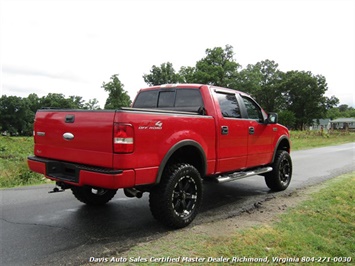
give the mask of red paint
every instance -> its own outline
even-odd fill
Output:
[[[199,151],[206,167],[200,171],[202,176],[208,176],[270,164],[280,139],[285,138],[289,143],[289,134],[286,128],[278,124],[261,123],[247,117],[231,118],[223,116],[220,107],[216,94],[216,89],[221,90],[225,93],[234,93],[238,99],[247,94],[236,91],[204,85],[190,84],[179,84],[175,86],[156,86],[141,90],[140,93],[149,90],[173,90],[194,89],[200,91],[206,115],[177,112],[152,111],[134,108],[125,108],[121,110],[90,111],[80,110],[39,110],[36,114],[34,129],[35,133],[35,144],[34,153],[37,159],[29,158],[28,163],[31,170],[45,175],[50,179],[78,186],[86,185],[105,188],[125,188],[156,183],[160,179],[161,170],[165,165],[176,147],[184,147],[192,145],[194,149]],[[80,168],[77,182],[67,181],[57,177],[48,176],[46,165],[43,159],[72,163]],[[95,171],[80,169],[81,165],[100,168],[100,171]],[[62,137],[66,133],[71,133],[74,137],[69,140]],[[228,134],[221,134],[222,127],[228,127]],[[66,122],[67,116],[75,116],[74,121]],[[115,170],[122,170],[122,173],[110,173]],[[260,110],[266,118],[266,113],[261,108]],[[254,133],[249,133],[252,126]],[[239,107],[243,111],[244,105]]]

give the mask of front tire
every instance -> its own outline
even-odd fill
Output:
[[[183,228],[190,224],[196,216],[202,203],[203,189],[201,177],[196,168],[188,164],[178,163],[166,168],[161,181],[150,193],[150,208],[153,216],[159,221],[171,228]]]
[[[282,191],[286,189],[289,185],[291,180],[292,174],[292,161],[290,156],[288,152],[283,150],[278,150],[276,154],[274,162],[272,165],[273,170],[265,175],[265,180],[266,184],[271,190],[276,191]]]
[[[117,191],[118,190],[114,190],[99,188],[94,188],[86,186],[82,187],[72,187],[71,189],[74,196],[80,201],[88,205],[103,205],[110,201],[115,195]]]

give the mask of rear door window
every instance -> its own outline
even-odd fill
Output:
[[[235,94],[229,94],[221,93],[217,93],[217,98],[219,102],[220,107],[222,114],[224,117],[235,118],[241,118],[241,115],[239,105],[236,97]]]

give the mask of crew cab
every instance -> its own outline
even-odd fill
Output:
[[[43,108],[36,112],[34,127],[34,156],[28,156],[28,165],[31,170],[42,174],[54,181],[62,189],[71,189],[75,197],[84,204],[97,205],[104,204],[111,200],[119,189],[123,189],[126,196],[140,198],[144,192],[148,192],[151,212],[156,219],[171,228],[182,228],[191,223],[198,213],[203,197],[203,182],[227,182],[254,175],[262,175],[268,187],[273,191],[284,191],[290,184],[292,173],[292,163],[290,155],[290,137],[287,128],[277,123],[277,113],[267,113],[248,94],[235,90],[208,85],[196,84],[169,84],[140,89],[131,108],[121,108],[117,110],[80,110]]]

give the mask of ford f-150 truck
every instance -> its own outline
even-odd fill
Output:
[[[290,155],[290,142],[288,129],[277,123],[277,114],[273,113],[268,114],[248,95],[239,91],[209,85],[189,84],[170,84],[140,89],[131,108],[123,108],[116,110],[79,110],[42,108],[36,112],[34,127],[34,156],[27,157],[30,170],[43,174],[63,190],[71,189],[75,197],[84,204],[97,205],[105,204],[113,198],[117,190],[122,188],[127,197],[141,197],[143,192],[149,192],[149,201],[151,212],[156,219],[169,227],[181,228],[191,223],[198,213],[203,198],[203,182],[227,182],[254,175],[264,175],[266,185],[273,191],[285,190],[289,185],[292,174],[292,163]]]

